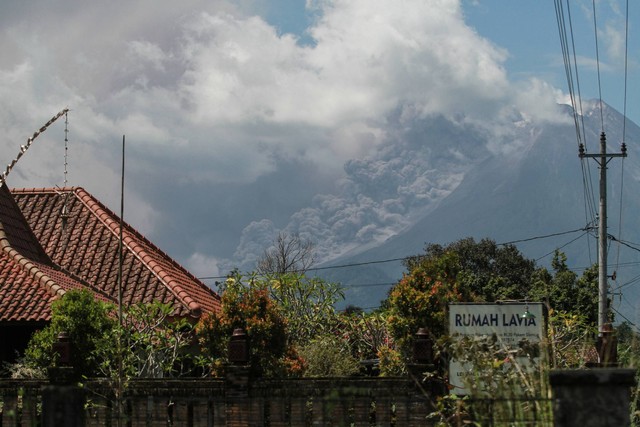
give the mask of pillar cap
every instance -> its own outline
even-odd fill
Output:
[[[636,369],[620,368],[596,368],[592,369],[558,370],[551,370],[549,373],[549,380],[551,385],[586,385],[599,386],[604,385],[629,386],[635,386],[636,382],[635,377],[636,373]]]

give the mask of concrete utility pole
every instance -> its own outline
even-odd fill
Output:
[[[620,153],[606,153],[606,137],[603,131],[600,138],[600,154],[589,154],[585,153],[584,145],[580,143],[579,150],[579,158],[594,158],[599,165],[600,169],[599,189],[600,187],[599,220],[599,295],[598,318],[598,330],[601,335],[605,329],[604,325],[608,322],[608,287],[607,282],[608,278],[607,271],[607,208],[606,175],[607,165],[610,160],[615,157],[627,157],[626,146],[623,141]]]

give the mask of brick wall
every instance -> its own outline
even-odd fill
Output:
[[[124,415],[123,426],[224,426],[232,427],[267,426],[404,426],[426,426],[426,417],[432,410],[430,394],[409,378],[346,378],[258,380],[250,381],[240,368],[224,379],[144,380],[131,381],[126,387],[121,408]],[[0,384],[0,399],[2,399],[0,426],[32,426],[39,422],[38,405],[42,389],[47,382],[2,380]],[[114,386],[111,382],[95,380],[84,383],[82,391],[87,401],[84,417],[87,426],[117,426],[117,406]]]

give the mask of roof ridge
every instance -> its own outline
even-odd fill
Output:
[[[80,284],[88,289],[93,293],[101,296],[108,301],[115,302],[113,297],[103,290],[96,287],[84,279],[75,274],[59,265],[55,263],[51,264],[53,265],[47,266],[56,271],[63,273]]]
[[[12,247],[0,221],[0,246],[5,253],[9,256],[29,274],[33,278],[53,295],[62,297],[65,293],[64,288],[58,284],[44,272],[40,268],[37,263],[29,259],[20,253],[19,251]]]
[[[11,191],[4,183],[1,188],[2,196],[10,206],[10,210],[14,212],[17,216],[16,220],[19,222],[19,225],[13,224],[10,235],[8,234],[2,219],[2,234],[7,240],[7,244],[12,247],[18,247],[25,251],[26,248],[19,245],[16,246],[17,242],[12,239],[16,237],[15,233],[21,224],[24,228],[21,232],[25,233],[29,236],[29,240],[33,247],[29,248],[34,251],[29,253],[32,259],[38,262],[51,263],[51,259],[50,258],[42,246],[41,242],[37,239],[31,227],[29,226],[23,213],[17,204]]]
[[[27,194],[41,193],[62,192],[72,192],[81,187],[73,186],[67,186],[65,187],[31,187],[13,188],[9,191],[12,193]]]
[[[91,209],[82,199],[78,193],[83,193],[94,203],[107,214],[111,216],[117,216],[115,212],[106,206],[89,192],[81,186],[71,186],[67,187],[45,187],[23,188],[14,188],[10,191],[20,194],[53,193],[70,192],[75,194],[84,205]],[[200,283],[205,287],[209,289],[201,280],[166,253],[143,235],[132,226],[125,221],[122,221],[125,225],[124,229],[135,236],[160,253],[171,264],[177,268],[191,279]],[[105,221],[101,221],[106,225]]]
[[[160,280],[165,283],[172,294],[182,302],[195,317],[199,317],[202,313],[202,309],[200,304],[188,295],[187,291],[175,280],[171,274],[164,269],[153,258],[136,240],[136,238],[141,240],[157,251],[169,258],[166,254],[155,246],[126,222],[122,221],[123,226],[122,230],[123,238],[122,236],[123,243],[137,259],[149,268],[156,276]],[[96,199],[88,192],[80,187],[74,187],[73,192],[80,202],[86,207],[95,213],[97,219],[105,225],[114,235],[119,236],[120,222],[113,220],[116,215],[108,208]],[[170,263],[178,268],[189,276],[194,277],[178,264],[174,260],[170,259]]]

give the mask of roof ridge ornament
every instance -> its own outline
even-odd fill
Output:
[[[54,116],[44,125],[31,136],[27,141],[26,145],[21,145],[20,150],[16,158],[12,160],[12,162],[8,164],[4,172],[0,174],[0,186],[5,184],[6,178],[16,164],[19,160],[30,147],[34,140],[59,118],[63,115],[66,115],[69,110],[67,107]]]
[[[68,206],[69,192],[65,192],[63,196],[63,204],[62,209],[60,215],[62,223],[62,233],[63,245],[66,247],[68,241],[66,233],[68,220],[70,215],[69,213]],[[68,172],[67,168],[68,164],[68,132],[69,134],[68,125],[68,109],[64,114],[65,118],[64,139],[64,157],[63,188],[67,189],[68,183],[67,176]]]

